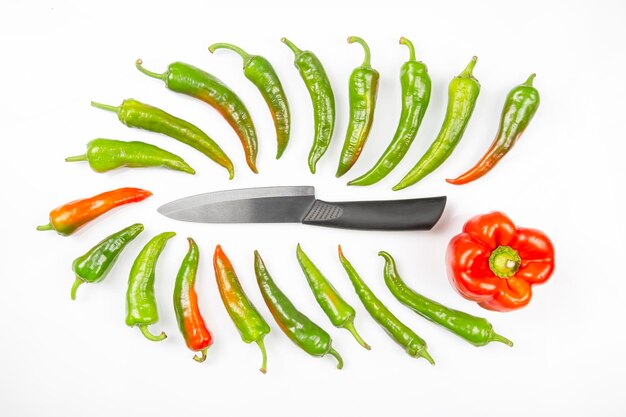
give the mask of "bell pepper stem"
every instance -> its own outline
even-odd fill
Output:
[[[351,36],[347,38],[348,43],[358,43],[363,47],[364,51],[364,59],[361,65],[361,66],[365,67],[369,67],[370,65],[370,59],[371,55],[369,47],[365,41],[361,38],[356,36]]]
[[[166,73],[158,73],[150,71],[146,69],[142,66],[143,62],[142,59],[137,59],[135,63],[136,68],[141,72],[148,76],[149,76],[153,78],[164,80],[167,75],[167,71]]]
[[[162,332],[158,335],[154,335],[149,331],[148,326],[149,325],[142,325],[138,326],[141,332],[148,340],[153,341],[161,341],[165,339],[166,339],[167,335],[163,332]]]
[[[430,355],[426,349],[425,347],[419,351],[417,356],[425,358],[430,364],[434,366],[435,364],[434,360]]]
[[[242,57],[244,61],[247,61],[250,57],[250,55],[244,51],[244,50],[237,46],[229,43],[214,43],[208,48],[211,53],[214,53],[216,49],[221,49],[219,48],[228,49],[234,51]]]
[[[72,162],[87,161],[87,154],[81,154],[83,155],[72,156],[65,158],[65,162]]]
[[[281,42],[285,44],[296,54],[298,54],[302,52],[302,50],[301,50],[290,41],[287,38],[283,37],[282,39],[281,37]]]
[[[109,111],[116,113],[119,113],[120,109],[119,107],[114,106],[91,101],[91,106],[101,109]]]
[[[49,224],[37,226],[37,230],[39,231],[43,231],[54,230],[52,223],[47,223]]]
[[[537,74],[533,73],[528,77],[528,79],[522,84],[526,86],[531,86],[533,85],[533,81]]]
[[[76,277],[71,289],[71,299],[74,300],[76,299],[76,294],[78,287],[84,283],[84,281],[78,277]]]
[[[511,347],[513,346],[513,342],[505,337],[493,332],[489,339],[491,341],[503,343]]]
[[[360,336],[356,330],[352,321],[348,322],[343,327],[350,332],[359,344],[363,347],[368,350],[371,350],[371,346],[368,345]]]
[[[256,341],[256,342],[260,349],[262,354],[262,365],[260,369],[260,370],[264,375],[267,371],[267,355],[265,347],[263,338],[260,339]]]
[[[193,359],[197,362],[201,363],[205,361],[207,356],[207,349],[209,348],[205,348],[200,351],[200,356],[197,355],[199,354],[194,355]]]
[[[460,76],[463,76],[470,77],[473,75],[472,73],[477,61],[477,56],[473,56],[471,60],[466,67],[461,73]]]
[[[336,351],[331,347],[328,353],[336,358],[338,362],[337,367],[337,369],[342,369],[343,367],[343,360],[339,353]]]
[[[409,49],[409,59],[410,61],[414,61],[416,60],[414,47],[411,41],[405,37],[401,37],[399,41],[399,43],[408,47]]]

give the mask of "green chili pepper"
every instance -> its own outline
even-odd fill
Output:
[[[304,252],[298,243],[296,254],[301,267],[312,291],[318,303],[335,327],[346,329],[352,334],[359,344],[368,350],[372,349],[360,336],[357,332],[354,326],[355,310],[345,301]]]
[[[152,238],[143,248],[135,260],[130,271],[128,286],[126,297],[126,324],[131,327],[138,326],[144,336],[152,341],[161,341],[168,336],[163,332],[156,336],[150,333],[147,326],[158,322],[158,313],[154,291],[155,269],[158,258],[169,239],[175,236],[175,232],[164,232]]]
[[[64,160],[67,162],[87,161],[94,172],[106,172],[121,167],[127,167],[131,168],[142,167],[158,167],[160,166],[191,174],[195,174],[195,170],[188,165],[181,157],[153,145],[146,143],[137,141],[127,142],[116,140],[99,138],[91,141],[87,144],[87,153],[81,155],[69,157]]]
[[[347,131],[336,174],[336,177],[340,177],[346,173],[356,162],[359,157],[368,137],[373,121],[378,88],[379,74],[370,64],[370,49],[364,40],[355,36],[348,37],[348,43],[358,43],[363,47],[365,54],[363,62],[360,66],[354,69],[350,77],[349,87],[350,116]]]
[[[277,149],[276,160],[281,157],[288,143],[290,134],[290,113],[287,98],[277,74],[269,61],[264,57],[257,55],[250,55],[240,48],[234,45],[226,43],[215,43],[209,47],[209,51],[212,53],[217,49],[223,48],[232,50],[241,56],[244,62],[243,67],[245,76],[258,88],[269,108],[274,122],[277,138]]]
[[[205,102],[217,110],[236,132],[242,144],[248,165],[254,173],[258,172],[256,165],[257,150],[258,146],[256,132],[250,113],[240,98],[218,78],[196,67],[180,62],[176,62],[169,65],[167,71],[161,74],[149,71],[142,67],[142,60],[138,59],[135,66],[143,73],[154,78],[161,79],[170,90],[190,96]]]
[[[539,92],[532,85],[535,74],[531,74],[528,79],[524,83],[513,88],[508,94],[502,111],[499,129],[495,138],[487,152],[474,167],[455,179],[446,179],[448,183],[459,185],[473,181],[481,177],[487,173],[510,151],[524,131],[532,119],[539,106],[540,100]]]
[[[164,134],[192,147],[201,152],[220,165],[228,170],[230,179],[234,178],[234,169],[231,161],[221,148],[208,136],[196,126],[184,120],[178,118],[158,108],[140,102],[133,99],[125,99],[119,107],[112,106],[91,101],[91,106],[116,113],[120,121],[127,126]]]
[[[255,272],[258,284],[266,304],[272,315],[283,332],[298,346],[306,352],[313,356],[321,357],[330,354],[338,360],[337,369],[343,368],[343,361],[338,352],[333,349],[332,344],[332,340],[329,334],[313,322],[305,315],[298,310],[274,282],[272,278],[269,274],[258,252],[259,251],[255,251]]]
[[[262,354],[262,366],[259,371],[266,374],[267,362],[266,350],[264,344],[264,338],[270,331],[270,327],[263,317],[258,312],[245,293],[230,261],[219,244],[215,250],[213,263],[214,263],[215,274],[221,298],[228,313],[231,319],[237,328],[243,341],[246,343],[256,342],[260,349]]]
[[[388,309],[375,295],[360,277],[352,265],[345,257],[339,245],[339,258],[351,281],[357,294],[368,312],[386,331],[397,343],[404,347],[405,351],[412,357],[423,357],[434,366],[434,361],[428,352],[426,342],[391,313]]]
[[[77,288],[84,283],[96,283],[102,281],[107,275],[128,243],[135,239],[145,228],[142,224],[136,223],[105,238],[83,255],[77,258],[73,261],[72,268],[75,274],[76,278],[71,289],[71,299],[75,301]]]
[[[295,59],[294,63],[300,74],[309,92],[313,105],[315,134],[312,147],[309,154],[308,163],[311,172],[315,173],[316,169],[316,165],[319,160],[327,150],[331,141],[335,122],[335,100],[331,85],[327,75],[319,59],[310,51],[302,51],[286,38],[282,38],[281,42],[285,43],[295,54]]]
[[[405,188],[419,181],[439,167],[452,153],[461,139],[474,109],[475,103],[480,91],[480,85],[477,79],[473,76],[472,72],[478,58],[474,56],[465,69],[450,82],[448,93],[448,105],[443,124],[437,137],[428,150],[417,163],[393,189],[395,191]]]
[[[392,140],[375,165],[366,173],[348,183],[348,185],[366,186],[378,182],[392,171],[404,157],[415,138],[420,126],[429,103],[431,91],[431,81],[425,64],[415,59],[415,53],[413,45],[408,39],[401,37],[399,43],[407,46],[410,54],[409,60],[402,65],[400,73],[400,78],[402,93],[402,110],[396,131]]]
[[[500,342],[512,346],[512,342],[506,338],[494,332],[493,327],[486,319],[478,317],[456,310],[450,309],[417,293],[407,286],[398,274],[395,261],[389,253],[382,251],[378,254],[385,259],[384,276],[385,283],[396,299],[423,317],[442,326],[476,346],[483,346],[491,342]]]

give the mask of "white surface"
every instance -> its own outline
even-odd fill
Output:
[[[2,180],[0,290],[0,416],[256,415],[420,415],[429,416],[624,415],[623,379],[625,371],[623,314],[624,272],[618,261],[624,258],[624,129],[626,2],[519,2],[512,3],[424,2],[384,9],[353,5],[295,9],[287,3],[224,9],[204,3],[125,3],[116,9],[79,2],[2,2],[0,6],[1,93],[0,108],[0,176]],[[430,233],[380,233],[334,230],[296,225],[194,225],[171,221],[155,213],[158,206],[181,196],[219,189],[285,184],[315,184],[320,199],[384,199],[447,194],[450,202],[441,223]],[[497,209],[508,213],[518,224],[542,229],[555,241],[558,269],[547,285],[537,288],[530,307],[510,314],[488,313],[457,295],[447,282],[444,259],[446,243],[470,216]],[[160,81],[142,76],[132,64],[140,56],[150,70],[163,71],[172,60],[187,61],[218,75],[241,96],[251,111],[260,137],[259,176],[248,171],[236,136],[216,112],[201,102],[167,91]],[[433,82],[432,100],[420,132],[405,161],[383,182],[370,188],[347,188],[344,182],[367,170],[392,137],[399,114],[399,69],[408,51],[396,43],[401,34],[414,41],[418,57],[427,63]],[[444,166],[416,186],[395,194],[389,190],[425,150],[438,131],[445,109],[447,85],[475,53],[480,58],[474,73],[483,85],[474,115],[459,148]],[[393,299],[382,282],[379,249],[393,253],[408,284],[447,305],[489,318],[499,332],[515,341],[513,349],[497,344],[478,349],[418,317]],[[218,141],[235,162],[238,177],[230,183],[222,169],[191,148],[161,136],[123,127],[114,115],[89,107],[90,99],[117,105],[127,96],[146,101],[193,122]],[[361,49],[344,41],[351,34],[362,36],[372,47],[372,64],[382,73],[374,127],[362,157],[345,180],[333,178],[347,122],[347,78],[362,59]],[[534,71],[543,104],[517,147],[488,177],[461,188],[446,184],[443,179],[465,171],[483,153],[495,133],[505,94]],[[256,287],[252,265],[252,251],[258,248],[275,280],[304,312],[330,332],[347,365],[337,372],[333,358],[314,359],[293,345],[272,320]],[[124,296],[128,270],[140,247],[154,234],[169,229],[177,232],[158,265],[156,288],[161,320],[153,331],[166,330],[169,339],[153,344],[124,324]],[[63,157],[82,152],[87,141],[96,137],[146,140],[183,156],[199,173],[195,176],[155,169],[93,174],[85,164],[64,164]],[[312,135],[311,104],[293,63],[293,55],[279,40],[282,35],[315,52],[325,65],[337,98],[337,123],[333,143],[312,177],[305,164]],[[235,266],[248,295],[270,323],[268,375],[259,374],[260,355],[256,346],[242,344],[219,299],[211,265],[212,250],[220,242]],[[197,285],[202,311],[216,339],[205,364],[195,364],[176,327],[171,298],[173,282],[190,234],[200,243],[201,263]],[[273,125],[261,96],[242,75],[240,57],[226,51],[210,55],[206,46],[217,41],[232,42],[270,59],[285,85],[293,116],[292,140],[282,160],[276,161]],[[69,238],[34,231],[55,205],[121,186],[139,186],[155,192],[150,200],[112,212]],[[408,357],[365,312],[335,256],[338,242],[370,286],[396,315],[426,339],[437,366]],[[147,229],[125,252],[106,282],[80,288],[77,302],[70,301],[71,261],[106,235],[137,220]],[[297,241],[357,311],[356,326],[374,350],[361,349],[347,332],[332,327],[309,291],[294,254]]]

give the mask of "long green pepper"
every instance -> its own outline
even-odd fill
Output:
[[[159,319],[154,290],[155,270],[157,261],[168,240],[177,235],[173,232],[164,232],[152,238],[143,248],[135,260],[130,271],[128,286],[126,297],[126,309],[127,313],[126,320],[127,325],[133,327],[137,326],[145,337],[152,341],[160,341],[166,339],[166,335],[163,331],[158,335],[154,335],[149,332],[148,326],[157,322]]]
[[[349,331],[361,346],[368,350],[372,349],[359,335],[354,325],[354,321],[356,313],[353,307],[348,304],[310,259],[301,248],[298,243],[296,252],[297,258],[309,285],[318,303],[335,327],[343,328]]]
[[[258,88],[268,106],[273,119],[276,132],[277,142],[277,149],[276,160],[281,157],[288,143],[290,134],[290,112],[286,94],[276,72],[270,62],[262,56],[249,54],[239,47],[228,43],[215,43],[209,47],[209,51],[213,54],[215,50],[222,48],[231,50],[240,55],[243,60],[244,75]]]

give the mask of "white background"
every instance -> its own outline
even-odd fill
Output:
[[[1,213],[0,266],[0,416],[45,416],[300,415],[508,415],[624,415],[624,272],[624,128],[626,3],[618,1],[414,2],[383,7],[323,1],[302,9],[286,3],[223,7],[205,2],[135,2],[91,4],[79,1],[24,2],[3,0],[0,4],[0,142]],[[298,225],[196,225],[172,221],[155,213],[158,206],[176,198],[207,191],[254,186],[316,185],[318,197],[330,201],[447,195],[450,201],[441,222],[430,232],[385,233],[335,230]],[[444,256],[447,243],[470,216],[493,210],[505,211],[517,224],[542,229],[555,241],[558,268],[549,283],[536,289],[529,307],[509,314],[487,312],[456,294],[447,281]],[[247,170],[238,139],[218,114],[204,103],[167,91],[160,81],[144,77],[132,65],[140,56],[149,70],[160,71],[175,59],[192,63],[217,75],[240,95],[250,109],[259,134],[258,176]],[[396,43],[401,34],[412,39],[433,80],[432,99],[422,127],[407,157],[385,181],[368,188],[347,188],[345,181],[365,171],[378,157],[395,131],[400,106],[399,67],[407,58],[407,50]],[[463,69],[473,54],[480,57],[474,73],[483,85],[474,114],[461,143],[445,165],[414,187],[395,193],[390,190],[426,149],[441,126],[450,79]],[[499,332],[515,341],[514,349],[497,343],[478,349],[418,316],[395,301],[383,284],[379,250],[391,251],[405,280],[415,289],[450,306],[488,318]],[[229,183],[223,170],[198,152],[166,137],[124,127],[113,114],[90,108],[90,99],[116,105],[129,96],[156,105],[201,127],[222,146],[236,164],[237,178]],[[372,48],[372,63],[381,73],[378,103],[371,137],[359,161],[343,180],[333,178],[347,123],[347,78],[362,59],[362,49],[345,41],[347,35],[362,35]],[[345,369],[336,371],[334,358],[312,358],[291,343],[272,320],[255,285],[252,250],[259,250],[276,281],[303,312],[330,332],[345,361]],[[506,93],[535,71],[542,107],[517,146],[489,176],[459,188],[443,181],[473,165],[492,140]],[[154,233],[176,230],[157,267],[156,291],[161,319],[152,331],[166,330],[169,339],[153,344],[124,324],[124,295],[129,267],[140,248]],[[183,156],[198,172],[196,176],[156,169],[126,170],[97,175],[84,164],[64,164],[64,157],[82,152],[87,141],[97,137],[144,140]],[[293,55],[279,40],[282,35],[317,54],[329,74],[338,105],[335,138],[313,177],[307,170],[306,158],[312,137],[312,113],[308,94],[293,64]],[[197,284],[202,312],[216,339],[205,364],[194,363],[177,329],[171,299],[175,275],[186,248],[187,235],[200,242],[201,262]],[[258,373],[260,355],[255,345],[244,345],[223,308],[213,275],[211,256],[219,242],[232,261],[249,296],[270,323],[268,374]],[[267,57],[277,70],[289,98],[293,118],[291,143],[282,159],[276,162],[273,124],[259,92],[242,74],[240,57],[225,50],[211,56],[206,47],[217,41],[232,42]],[[154,191],[152,199],[107,214],[69,238],[34,230],[56,205],[122,186],[138,186]],[[368,315],[356,296],[335,255],[338,242],[368,284],[397,316],[426,339],[437,366],[408,357]],[[70,301],[71,261],[105,236],[138,220],[147,230],[127,248],[109,277],[102,284],[81,286],[77,301]],[[313,298],[294,256],[298,242],[357,311],[356,327],[374,349],[366,352],[343,330],[333,328]]]

